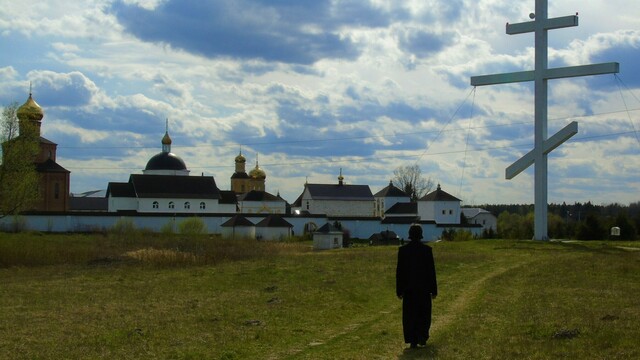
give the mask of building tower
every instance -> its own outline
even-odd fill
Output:
[[[235,157],[235,171],[231,178],[231,190],[238,194],[243,194],[251,190],[249,186],[249,182],[250,178],[245,169],[246,163],[246,158],[242,155],[242,151],[241,149],[239,155]]]
[[[256,154],[256,163],[255,168],[250,171],[249,174],[250,181],[249,185],[251,190],[265,191],[265,187],[266,173],[264,170],[259,167],[258,161],[258,157]]]
[[[167,175],[188,176],[190,171],[188,170],[184,161],[178,156],[171,152],[171,147],[172,141],[168,133],[168,118],[166,121],[166,131],[161,141],[162,147],[162,151],[149,159],[143,172],[146,175]]]
[[[44,110],[35,102],[30,91],[27,101],[21,106],[17,110],[16,114],[18,118],[20,134],[22,135],[29,131],[34,131],[39,143],[39,151],[34,161],[39,178],[38,192],[39,198],[33,206],[33,210],[40,211],[68,211],[69,205],[70,171],[56,163],[56,158],[57,144],[41,136],[41,122],[44,116]]]

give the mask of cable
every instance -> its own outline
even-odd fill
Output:
[[[639,145],[640,145],[640,137],[637,132],[633,120],[632,120],[629,112],[628,109],[625,98],[620,85],[622,83],[621,79],[616,75],[618,74],[614,74],[615,78],[619,81],[617,83],[621,98],[625,107],[626,110],[627,108],[627,115],[635,134],[636,139]],[[635,100],[638,100],[637,96]],[[633,93],[631,93],[634,97]]]

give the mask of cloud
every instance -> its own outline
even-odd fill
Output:
[[[42,71],[38,70],[27,73],[27,78],[33,82],[34,95],[42,105],[51,106],[79,106],[91,104],[92,99],[98,94],[98,89],[94,82],[89,79],[81,72],[75,71],[68,73],[58,73],[51,71]]]
[[[455,33],[438,34],[425,30],[408,28],[410,29],[405,29],[398,34],[399,39],[398,40],[400,48],[421,58],[430,56],[440,51],[455,37]]]
[[[354,60],[360,53],[359,46],[341,32],[341,27],[348,26],[375,27],[388,25],[390,18],[388,13],[365,2],[351,1],[339,1],[333,4],[329,1],[300,2],[296,1],[260,1],[256,0],[226,1],[169,0],[156,5],[153,9],[118,1],[114,2],[110,10],[127,32],[145,41],[167,44],[175,48],[210,58],[255,59],[293,64],[312,64],[324,58]],[[396,11],[397,16],[402,17],[402,12]]]

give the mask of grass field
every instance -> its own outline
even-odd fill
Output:
[[[394,294],[396,247],[360,247],[320,252],[312,251],[310,242],[289,243],[233,242],[207,237],[187,240],[179,238],[66,235],[0,234],[0,358],[12,359],[442,359],[640,359],[640,248],[640,243],[588,242],[546,242],[487,240],[433,243],[440,293],[435,302],[431,338],[427,347],[410,351],[402,341],[401,304]]]

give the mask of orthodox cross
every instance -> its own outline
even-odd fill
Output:
[[[578,26],[578,14],[574,15],[548,19],[548,0],[535,0],[535,12],[529,15],[533,21],[506,25],[506,33],[510,35],[535,32],[535,69],[531,71],[526,71],[471,77],[471,85],[478,86],[530,81],[534,81],[534,148],[506,169],[506,178],[511,179],[534,163],[534,239],[539,240],[548,240],[547,207],[547,170],[548,166],[547,155],[553,150],[578,132],[578,124],[574,121],[569,124],[552,136],[547,139],[547,101],[548,95],[547,80],[553,79],[615,73],[619,73],[619,64],[615,62],[588,65],[557,68],[548,69],[548,30],[569,27]]]

